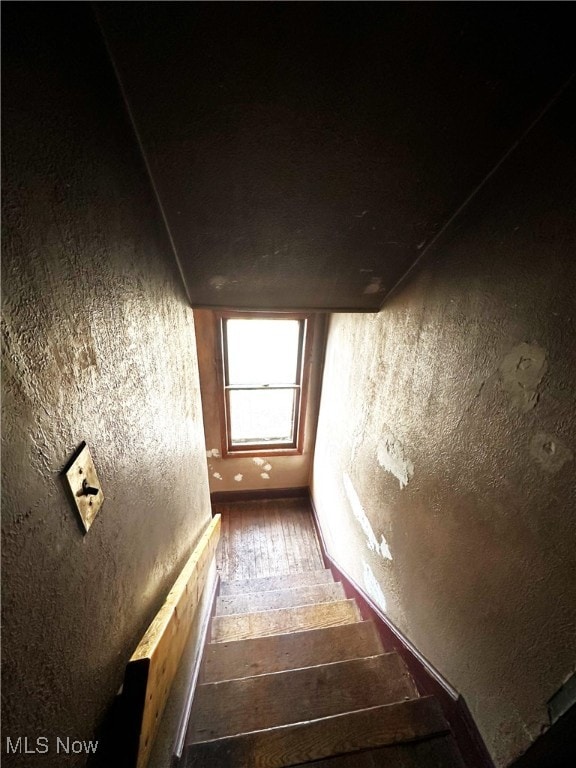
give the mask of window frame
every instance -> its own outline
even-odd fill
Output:
[[[306,312],[275,312],[219,311],[216,314],[216,361],[221,431],[222,457],[227,458],[301,455],[304,449],[305,427],[308,399],[315,314]],[[297,365],[297,381],[293,388],[300,394],[295,398],[294,439],[291,443],[267,443],[239,445],[233,445],[231,440],[229,391],[237,388],[227,384],[227,348],[225,334],[225,322],[231,319],[247,319],[298,320],[304,324],[300,335],[299,354]],[[263,390],[270,389],[262,385]]]

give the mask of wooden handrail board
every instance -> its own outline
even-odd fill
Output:
[[[125,676],[124,695],[130,733],[127,738],[131,743],[129,762],[136,768],[144,768],[147,764],[154,740],[182,654],[195,613],[206,581],[209,566],[214,556],[220,533],[220,515],[216,515],[202,536],[169,593],[164,603],[148,628],[128,663]]]

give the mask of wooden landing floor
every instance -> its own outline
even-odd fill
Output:
[[[310,508],[307,499],[277,499],[214,505],[214,512],[222,514],[221,536],[216,555],[217,568],[223,580],[246,579],[292,574],[324,568]]]

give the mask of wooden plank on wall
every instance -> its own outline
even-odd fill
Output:
[[[129,765],[142,768],[146,766],[167,699],[177,670],[188,634],[204,587],[209,567],[215,554],[220,532],[221,517],[216,515],[202,536],[167,597],[161,609],[151,623],[127,665],[124,686],[124,696],[129,732],[126,736],[131,745],[128,757]]]

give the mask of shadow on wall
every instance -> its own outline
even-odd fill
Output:
[[[89,741],[113,704],[127,661],[210,516],[193,318],[134,137],[89,4],[13,4],[3,10],[4,112],[4,172],[2,508],[2,716],[4,736],[50,739]],[[82,439],[91,447],[106,499],[89,532],[84,535],[58,475]],[[51,749],[48,754],[14,754],[7,758],[15,768],[60,768],[63,757]],[[73,764],[82,765],[86,755],[76,755]]]

